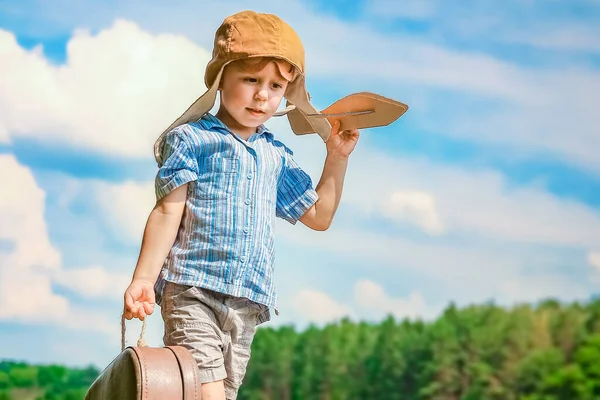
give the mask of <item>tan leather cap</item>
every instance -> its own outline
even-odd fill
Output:
[[[232,61],[253,57],[273,57],[283,59],[296,67],[302,75],[305,71],[305,54],[303,45],[299,37],[293,29],[277,16],[270,14],[261,14],[251,11],[244,11],[226,18],[216,32],[211,60],[207,66],[205,76],[205,83],[208,89],[215,83],[215,79],[224,66]]]
[[[331,130],[331,123],[325,118],[308,118],[307,114],[319,113],[311,103],[305,85],[305,52],[300,38],[290,26],[276,15],[259,13],[252,11],[243,11],[226,18],[216,32],[211,60],[207,65],[205,75],[205,83],[208,90],[199,98],[176,120],[163,132],[157,140],[154,147],[155,158],[160,166],[162,149],[166,134],[177,126],[197,120],[211,110],[214,105],[220,81],[225,66],[233,61],[254,57],[273,57],[287,61],[297,69],[297,73],[288,85],[285,96],[289,103],[295,106],[293,117],[288,119],[294,132],[307,131],[306,127],[310,127],[311,133],[318,133],[325,142],[329,137]],[[297,128],[302,125],[302,129]]]

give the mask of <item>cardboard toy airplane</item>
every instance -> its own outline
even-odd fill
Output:
[[[339,99],[319,113],[311,114],[306,114],[294,106],[288,103],[286,108],[274,114],[276,116],[280,116],[287,115],[293,132],[297,135],[311,134],[317,131],[310,125],[310,120],[314,118],[325,118],[332,124],[337,120],[341,121],[340,130],[346,130],[370,128],[375,127],[386,126],[392,123],[402,116],[408,109],[408,105],[370,92],[358,92]]]

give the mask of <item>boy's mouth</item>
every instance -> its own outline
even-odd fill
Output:
[[[251,108],[245,108],[252,113],[257,114],[265,114],[265,111],[261,110],[263,109]]]

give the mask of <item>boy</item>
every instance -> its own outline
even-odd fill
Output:
[[[295,224],[298,220],[314,230],[325,230],[330,226],[340,200],[348,158],[358,140],[358,130],[339,132],[339,122],[332,126],[324,119],[309,120],[306,114],[315,112],[304,86],[304,52],[300,40],[292,29],[277,16],[246,11],[226,18],[216,34],[212,60],[207,67],[205,78],[208,89],[157,141],[155,152],[160,167],[156,179],[157,202],[148,219],[137,264],[132,281],[124,296],[124,318],[144,318],[153,312],[155,301],[160,305],[165,327],[164,345],[179,345],[187,347],[198,363],[202,385],[202,400],[235,399],[245,373],[256,326],[270,319],[270,307],[276,310],[276,296],[273,284],[273,221],[276,216]],[[327,156],[319,185],[313,190],[311,179],[295,162],[290,151],[263,125],[277,110],[284,97],[297,108],[288,115],[291,124],[309,124],[326,142]],[[220,107],[215,116],[208,113],[214,104],[216,91],[220,91]]]

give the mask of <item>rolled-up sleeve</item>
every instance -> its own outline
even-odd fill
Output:
[[[187,183],[198,179],[198,166],[196,154],[189,141],[181,131],[173,131],[166,136],[162,154],[162,164],[157,173],[155,181],[155,190],[157,202],[175,189]]]
[[[291,150],[287,149],[282,170],[277,189],[276,216],[294,224],[313,206],[318,199],[317,193],[314,189],[310,176],[298,166],[294,159]]]

